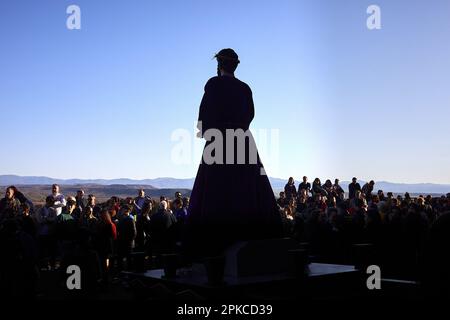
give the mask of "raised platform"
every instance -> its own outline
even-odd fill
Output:
[[[342,297],[354,293],[362,288],[361,273],[353,267],[355,266],[317,263],[311,263],[304,277],[300,278],[287,274],[240,277],[225,275],[223,284],[218,286],[209,285],[203,265],[195,265],[191,268],[178,269],[176,278],[166,278],[162,269],[148,271],[143,273],[129,272],[124,272],[124,275],[140,280],[147,286],[162,284],[174,292],[188,289],[208,299],[221,298],[229,298],[233,299],[240,298],[289,299],[295,299],[303,297],[320,298]]]

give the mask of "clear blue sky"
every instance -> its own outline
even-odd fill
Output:
[[[449,76],[450,72],[450,1],[367,1],[301,0],[191,1],[14,0],[0,2],[0,131],[2,138],[0,157],[0,174],[42,175],[60,178],[115,178],[194,177],[197,169],[198,149],[189,165],[176,165],[171,160],[171,151],[175,144],[171,139],[171,133],[178,128],[188,129],[192,135],[204,84],[217,71],[212,55],[222,48],[233,47],[242,61],[235,75],[253,87],[256,113],[251,129],[279,129],[280,138],[278,167],[266,162],[267,174],[284,178],[292,175],[298,180],[305,174],[311,177],[349,179],[355,175],[359,178],[403,182],[427,182],[450,183],[450,104]],[[382,29],[369,31],[366,26],[366,9],[371,3],[381,6]],[[67,30],[66,25],[66,9],[71,3],[81,7],[81,30]]]

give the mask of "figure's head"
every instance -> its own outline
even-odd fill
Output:
[[[90,206],[86,206],[84,209],[84,213],[85,217],[89,218],[93,216],[93,208]]]
[[[46,199],[46,205],[47,207],[51,207],[53,206],[55,201],[53,197],[54,196],[47,196]]]
[[[168,209],[168,205],[167,201],[163,200],[164,201],[161,201],[159,205],[159,209],[165,211]]]
[[[150,215],[153,209],[153,205],[152,201],[147,200],[144,204],[142,210],[142,215],[148,215],[146,216]]]
[[[96,203],[96,198],[93,194],[89,194],[88,197],[88,206],[90,206],[94,207]]]
[[[139,192],[139,197],[144,197],[145,195],[145,190],[144,189],[140,189]]]
[[[215,55],[215,59],[216,57],[218,63],[217,70],[218,75],[230,74],[233,75],[237,67],[240,62],[238,56],[234,50],[229,48],[225,49],[222,49]]]
[[[9,200],[13,198],[15,194],[14,189],[13,187],[8,187],[6,190],[5,194],[5,198],[9,199]]]
[[[67,203],[66,207],[69,214],[71,214],[76,207],[76,199],[73,197],[69,197],[68,196]]]
[[[288,182],[289,184],[293,184],[294,182],[294,178],[293,177],[289,177]]]
[[[173,203],[175,209],[181,209],[183,206],[183,202],[181,198],[176,198]]]
[[[22,213],[24,216],[28,216],[30,215],[31,207],[29,203],[26,202],[21,204]]]
[[[398,201],[397,198],[392,198],[391,201],[391,206],[394,207],[398,205]]]
[[[357,182],[357,178],[355,177],[352,178],[352,183],[356,183]]]
[[[129,216],[132,210],[132,207],[130,205],[126,204],[122,207],[122,214],[125,216]]]
[[[53,184],[52,187],[52,192],[54,195],[59,194],[60,188],[58,184]]]
[[[425,199],[422,197],[418,197],[417,199],[417,203],[419,206],[423,206],[425,203]]]
[[[79,199],[83,198],[84,194],[85,194],[84,190],[81,189],[77,191],[77,193],[76,198]]]
[[[308,180],[307,176],[303,176],[303,181],[305,184]]]

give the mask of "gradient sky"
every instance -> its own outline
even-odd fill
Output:
[[[264,154],[270,150],[259,146],[269,176],[283,177],[293,176],[298,180],[305,174],[311,177],[348,179],[352,177],[399,182],[425,182],[450,183],[450,141],[449,137],[450,101],[449,78],[450,72],[450,1],[420,1],[310,0],[182,1],[26,0],[0,1],[0,131],[2,138],[0,157],[0,174],[41,175],[59,178],[151,178],[169,176],[182,178],[195,176],[201,149],[195,149],[190,164],[178,165],[171,161],[171,151],[176,143],[170,140],[173,130],[184,128],[193,135],[204,84],[216,71],[216,64],[212,57],[219,49],[230,47],[236,49],[241,61],[236,76],[250,85],[253,91],[256,113],[251,129],[279,129],[279,165],[271,163]],[[381,7],[382,29],[369,31],[366,26],[367,8],[372,3]],[[66,9],[71,3],[81,7],[81,30],[68,30]]]

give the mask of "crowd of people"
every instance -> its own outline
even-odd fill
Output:
[[[132,267],[132,253],[139,252],[151,256],[175,252],[181,237],[182,227],[185,221],[189,199],[176,192],[173,201],[161,196],[158,202],[146,195],[142,188],[136,198],[130,197],[123,199],[114,196],[104,203],[97,203],[95,195],[89,194],[86,198],[84,190],[78,190],[76,196],[64,196],[60,191],[60,185],[54,184],[50,195],[46,197],[44,206],[36,206],[21,192],[14,185],[6,188],[5,197],[0,200],[0,255],[3,262],[0,267],[0,292],[33,293],[40,271],[64,271],[68,265],[80,265],[85,270],[89,270],[83,278],[86,287],[94,286],[99,282],[107,284],[113,275],[121,271]]]
[[[369,181],[361,187],[355,176],[345,192],[337,178],[333,183],[328,179],[323,185],[318,177],[310,184],[306,175],[297,188],[291,177],[277,200],[285,219],[285,234],[308,243],[312,255],[325,262],[350,263],[354,262],[357,246],[363,244],[370,245],[369,260],[374,264],[381,266],[384,274],[397,278],[410,279],[432,284],[433,288],[449,293],[450,277],[449,267],[450,255],[450,223],[448,223],[450,210],[450,193],[437,197],[420,195],[413,197],[407,192],[403,195],[395,195],[391,191],[385,194],[383,190],[374,191],[375,181]]]
[[[146,256],[156,258],[162,254],[178,252],[182,249],[183,231],[188,214],[189,199],[176,192],[172,200],[162,197],[157,201],[145,195],[145,191],[141,188],[137,196],[124,199],[113,197],[103,203],[97,203],[95,195],[90,194],[86,197],[83,190],[79,190],[75,196],[64,196],[56,183],[43,206],[36,206],[14,186],[6,188],[5,197],[0,200],[0,253],[3,262],[0,266],[0,292],[26,293],[33,294],[39,272],[65,270],[66,266],[76,264],[89,271],[88,276],[83,279],[87,287],[100,283],[108,283],[113,275],[132,266],[134,253],[142,253]],[[396,276],[417,279],[426,271],[428,262],[440,261],[445,242],[449,241],[442,233],[446,234],[446,215],[450,210],[450,194],[441,197],[423,196],[412,197],[407,193],[395,196],[390,192],[384,193],[382,189],[374,193],[375,181],[370,181],[361,186],[354,177],[345,192],[338,179],[326,180],[323,185],[318,177],[311,183],[304,177],[297,187],[294,178],[290,178],[277,200],[284,227],[284,235],[308,244],[311,257],[324,262],[351,263],[354,245],[365,243],[371,244],[371,259]],[[441,264],[442,273],[447,272]],[[432,233],[437,229],[438,236]]]

